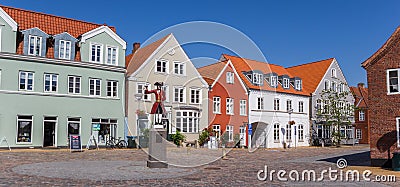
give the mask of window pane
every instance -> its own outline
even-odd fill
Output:
[[[75,93],[80,93],[80,86],[81,78],[79,77],[75,77]]]

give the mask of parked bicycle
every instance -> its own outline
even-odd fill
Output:
[[[123,148],[127,148],[127,143],[123,138],[122,140],[120,136],[118,139],[117,139],[113,137],[110,137],[109,140],[106,141],[106,147],[113,148],[117,148],[121,149]]]

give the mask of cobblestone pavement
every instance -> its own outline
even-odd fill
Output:
[[[268,171],[275,170],[295,170],[299,171],[306,170],[315,170],[318,178],[320,171],[330,168],[337,169],[336,162],[337,158],[346,158],[349,166],[368,164],[368,146],[356,146],[354,147],[330,148],[317,148],[313,147],[284,149],[260,149],[252,153],[242,149],[233,149],[227,155],[226,159],[220,159],[208,164],[196,167],[172,167],[166,170],[162,169],[151,170],[144,167],[147,156],[142,150],[92,150],[76,153],[71,153],[66,149],[54,150],[0,150],[0,186],[121,186],[256,186],[365,186],[399,186],[400,182],[388,182],[384,183],[370,182],[343,182],[339,181],[331,182],[326,179],[324,182],[279,181],[275,172],[273,180],[259,181],[256,174],[267,165]],[[208,154],[208,149],[196,149],[198,150],[181,151],[194,157],[201,157]]]

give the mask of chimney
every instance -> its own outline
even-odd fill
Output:
[[[134,54],[140,47],[140,43],[136,42],[133,44],[132,54]]]
[[[364,88],[364,83],[359,83],[356,85],[360,88]]]

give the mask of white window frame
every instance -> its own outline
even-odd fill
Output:
[[[276,87],[277,85],[277,76],[271,76],[271,82],[270,83],[271,87]]]
[[[19,71],[19,75],[18,80],[19,84],[18,85],[18,89],[22,91],[34,91],[34,74],[35,74],[34,72],[26,71]],[[28,89],[28,75],[31,74],[32,74],[32,85],[31,89]],[[24,80],[25,88],[23,89],[21,89],[21,74],[25,74],[25,82]]]
[[[118,81],[114,80],[107,80],[106,83],[107,83],[106,88],[106,95],[107,97],[118,98]],[[109,83],[111,83],[111,87],[109,87]],[[110,92],[110,96],[109,94]],[[112,90],[109,90],[110,89]]]
[[[16,134],[17,132],[16,137],[16,144],[32,144],[33,140],[33,134],[34,136],[33,132],[34,128],[33,125],[34,127],[33,120],[34,122],[33,117],[32,115],[17,115]],[[25,142],[19,141],[18,140],[19,134],[18,136],[19,128],[19,123],[20,121],[25,122],[29,122],[31,123],[30,136],[30,141]],[[29,117],[32,119],[20,119],[18,118],[23,116],[24,117]]]
[[[44,75],[43,82],[44,87],[43,88],[44,92],[52,92],[54,93],[58,92],[58,74],[45,73]],[[49,76],[50,80],[49,90],[46,90],[46,76]],[[55,82],[56,80],[55,85],[56,83],[55,87],[55,90],[52,90],[53,86],[53,77],[57,78],[56,79]]]
[[[232,98],[226,98],[226,114],[230,115],[234,115],[234,99]]]
[[[67,120],[67,126],[66,133],[69,139],[68,127],[69,129],[69,124],[72,123],[78,123],[79,127],[79,134],[81,134],[81,117],[68,117]],[[77,119],[79,120],[76,120]]]
[[[177,103],[186,103],[186,88],[181,86],[174,86],[174,93],[173,98],[174,96],[174,102]],[[183,94],[181,98],[180,94],[179,92],[178,95],[180,97],[176,97],[176,92],[178,89],[180,93],[181,91],[182,89]]]
[[[165,95],[165,101],[163,102],[170,102],[170,97],[169,99],[170,95],[169,90],[169,86],[165,84],[165,85],[162,86],[162,90],[164,91]]]
[[[71,58],[71,51],[72,47],[71,43],[73,42],[66,40],[59,40],[59,55],[58,55],[60,59],[65,59],[70,60]],[[68,54],[67,52],[67,48],[69,47]],[[62,46],[64,49],[65,50],[61,50]],[[64,56],[61,56],[61,54],[62,52]],[[64,45],[62,45],[62,42],[64,42]],[[67,55],[69,56],[66,56]]]
[[[234,126],[230,125],[227,125],[226,127],[226,131],[228,134],[228,140],[229,142],[233,142],[233,134]]]
[[[252,77],[253,75],[253,83],[256,84],[262,84],[263,80],[263,74],[257,73],[253,73]]]
[[[397,147],[400,148],[400,117],[396,117],[396,124],[397,138]]]
[[[200,112],[191,110],[177,110],[176,113],[176,128],[180,128],[181,131],[179,132],[183,133],[198,133],[199,131],[199,122],[201,115],[200,117]],[[186,132],[183,130],[185,119],[187,125]],[[190,122],[192,122],[192,131],[190,131]],[[182,115],[186,112],[187,115],[186,116]],[[178,112],[180,112],[180,115],[178,115]],[[192,113],[192,114],[190,117],[190,113]],[[180,120],[177,119],[179,118]],[[190,120],[191,119],[193,120]]]
[[[301,90],[302,88],[302,81],[300,80],[295,80],[295,89],[297,90]]]
[[[101,79],[97,78],[89,78],[89,94],[91,96],[101,96],[101,81],[102,83]],[[95,81],[94,82],[93,94],[90,93],[91,91],[91,81]],[[99,81],[99,89],[97,89],[97,81]],[[99,94],[96,93],[99,92]]]
[[[153,70],[157,73],[159,73],[168,74],[169,72],[169,61],[164,59],[157,59],[159,60],[155,60],[155,70]],[[157,70],[158,66],[158,62],[161,62],[161,71],[159,71]],[[164,67],[164,65],[163,63],[165,63],[165,66],[166,67]],[[164,68],[166,69],[164,70],[166,71],[163,71]]]
[[[215,130],[216,133],[215,135],[217,139],[220,139],[221,133],[220,125],[217,124],[212,126],[214,132]]]
[[[356,139],[360,140],[361,138],[362,140],[362,130],[360,129],[356,129]]]
[[[114,65],[117,66],[118,64],[118,56],[119,48],[115,46],[108,46],[107,44],[106,49],[106,64],[110,65]],[[113,50],[115,50],[115,59],[113,59]],[[109,60],[109,58],[109,49],[111,49],[111,55]],[[114,60],[115,60],[115,63],[111,62]]]
[[[103,61],[103,44],[95,43],[91,43],[90,46],[90,50],[89,55],[90,53],[89,62],[98,63],[102,63]],[[92,51],[93,46],[96,46],[95,54],[96,56],[95,55],[95,60],[94,60],[92,59],[93,53],[93,49]],[[97,47],[100,47],[100,51],[99,53],[101,54],[97,54]],[[96,60],[97,59],[97,55],[99,55],[100,59],[99,57],[99,61]]]
[[[0,52],[2,52],[2,28],[0,28]]]
[[[289,79],[287,78],[283,78],[283,88],[287,88],[285,89],[289,88]]]
[[[388,69],[387,72],[387,94],[389,95],[396,94],[400,94],[400,69]],[[390,89],[390,82],[389,75],[390,71],[397,71],[397,92],[391,92]]]
[[[221,98],[219,97],[213,97],[213,113],[216,114],[221,114]]]
[[[260,110],[264,110],[264,98],[262,97],[257,97],[257,109]]]
[[[322,99],[316,99],[316,107],[315,105],[316,109],[316,113],[322,113],[323,111],[323,103]]]
[[[226,75],[226,82],[229,84],[234,84],[234,73],[232,72],[227,72]]]
[[[202,92],[201,88],[190,88],[190,104],[201,104],[202,96]],[[198,95],[198,100],[196,100],[195,96]],[[193,95],[192,91],[193,92],[194,90],[195,94]],[[195,102],[192,101],[195,100]]]
[[[173,74],[178,75],[182,75],[182,76],[186,75],[186,66],[184,62],[174,61],[173,65],[174,63],[173,70],[174,68],[173,73]],[[178,71],[178,73],[175,72]]]
[[[337,92],[337,85],[336,81],[331,81],[331,91]]]
[[[2,71],[0,68],[0,88],[1,90],[2,80],[2,73],[1,75]],[[1,31],[1,30],[0,29],[0,31]],[[1,37],[1,36],[0,35],[0,37]],[[0,40],[0,42],[1,42],[1,41]]]
[[[330,85],[331,87],[330,83],[331,84],[329,80],[324,80],[324,89],[325,91],[329,91],[330,89]]]
[[[292,140],[292,126],[290,124],[286,124],[286,140],[287,142],[291,142]]]
[[[142,94],[142,100],[145,101],[151,101],[151,95],[149,94],[144,94],[144,87],[147,86],[150,91],[151,89],[151,84],[143,82],[137,82],[136,85],[136,94]],[[140,88],[141,86],[141,90]]]
[[[289,99],[287,100],[286,101],[286,110],[287,112],[291,110],[292,108],[293,110],[292,102],[293,101]]]
[[[332,77],[336,78],[337,76],[337,72],[335,68],[332,68],[331,71],[331,77]]]
[[[28,55],[39,56],[41,56],[42,48],[42,37],[40,36],[33,35],[29,35],[28,40]],[[34,42],[33,47],[34,51],[32,54],[30,50],[31,48],[31,38],[34,38]],[[38,48],[39,50],[38,54],[35,54],[37,50]],[[39,46],[38,43],[38,38],[39,40]]]
[[[359,110],[359,121],[365,121],[365,112],[363,110]]]
[[[298,137],[299,142],[304,142],[304,125],[303,124],[299,124],[297,128],[298,133],[297,131]]]
[[[247,115],[247,111],[246,113],[247,109],[247,101],[245,100],[240,100],[240,115],[242,116],[246,116]]]
[[[81,94],[81,83],[82,77],[78,76],[75,76],[71,75],[69,76],[68,77],[68,93],[71,94]],[[73,78],[73,88],[72,86],[73,92],[70,92],[70,78]],[[79,92],[76,92],[76,91],[77,85],[76,87],[77,80],[76,82],[77,78],[79,78]]]
[[[273,131],[273,135],[274,141],[275,143],[279,143],[280,141],[280,125],[279,123],[275,123],[273,127],[274,128]]]
[[[273,108],[274,106],[274,111],[279,111],[280,109],[280,99],[279,98],[275,98],[274,100],[274,104]]]
[[[298,104],[299,104],[298,109],[299,113],[303,113],[304,111],[304,102],[303,101],[299,101]]]

